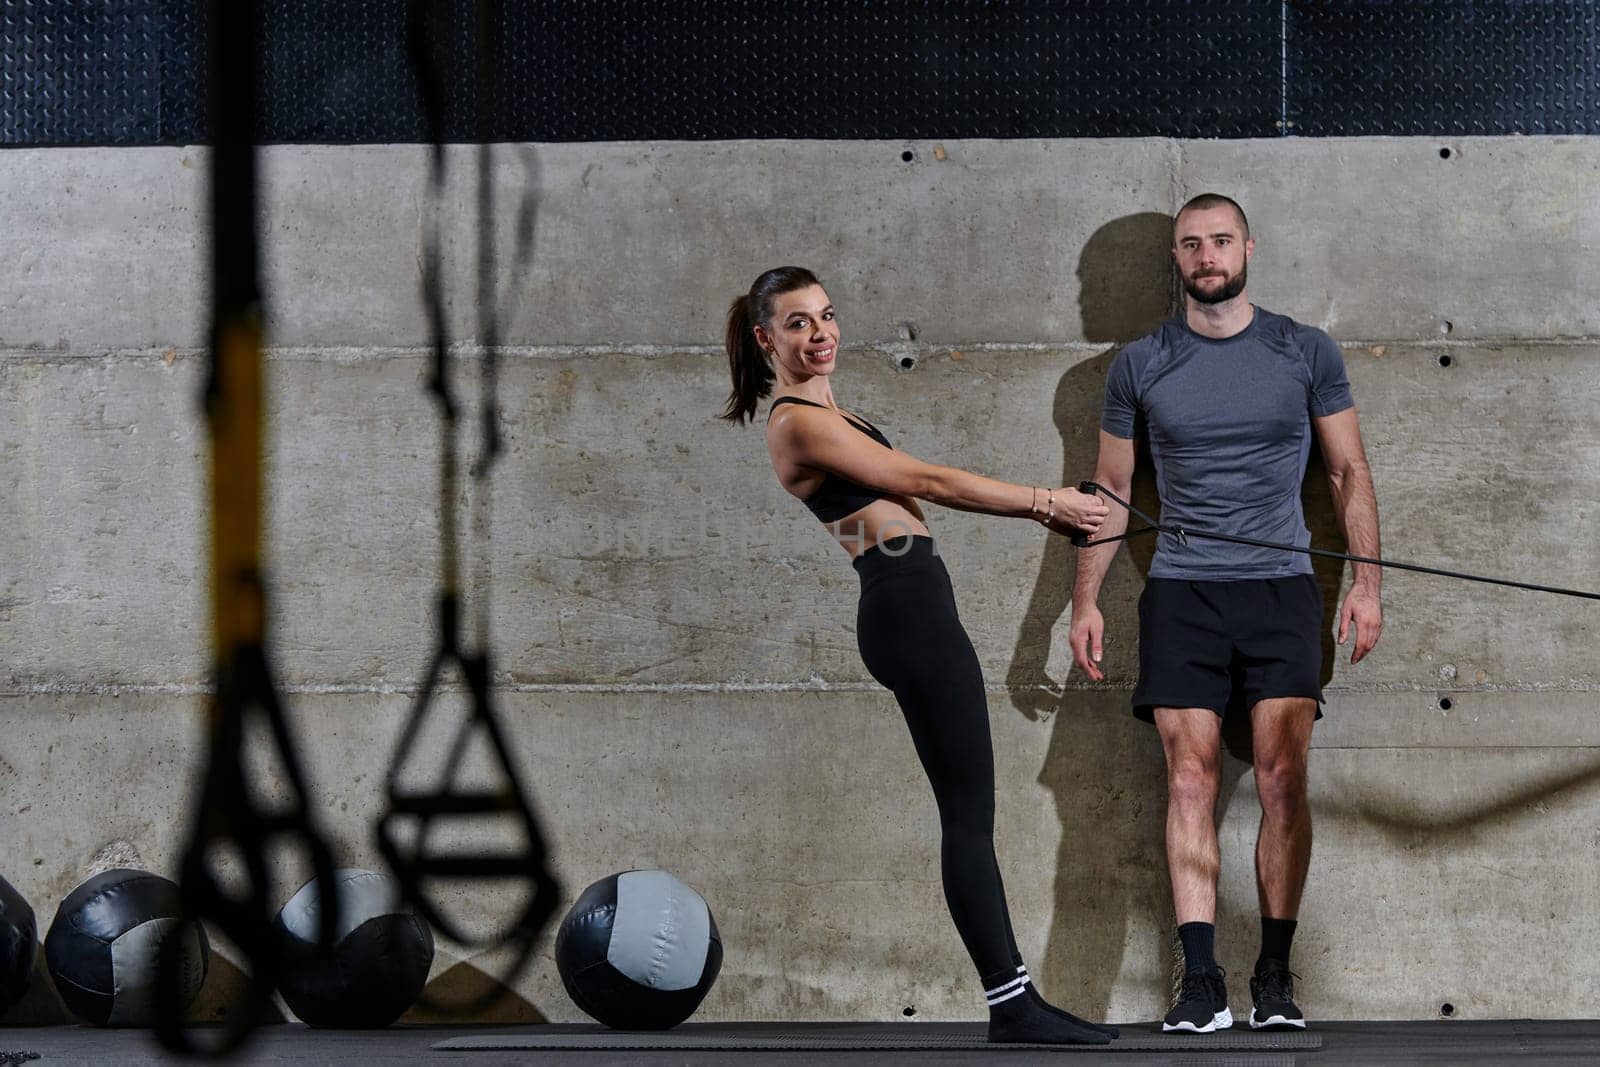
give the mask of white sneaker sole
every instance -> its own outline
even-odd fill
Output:
[[[1211,1033],[1218,1030],[1227,1029],[1233,1027],[1233,1019],[1230,1009],[1225,1008],[1220,1012],[1215,1014],[1214,1018],[1210,1024],[1203,1026],[1197,1026],[1190,1022],[1184,1021],[1177,1024],[1170,1024],[1163,1022],[1163,1032],[1174,1032]]]
[[[1253,1008],[1249,1020],[1249,1027],[1254,1030],[1273,1028],[1280,1028],[1305,1029],[1307,1024],[1305,1018],[1289,1019],[1281,1015],[1273,1015],[1265,1019],[1259,1020]]]

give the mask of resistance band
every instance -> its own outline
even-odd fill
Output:
[[[1600,600],[1600,593],[1591,592],[1470,574],[1414,564],[1361,556],[1324,549],[1305,547],[1160,523],[1130,503],[1096,482],[1084,481],[1078,486],[1081,493],[1103,495],[1146,523],[1145,527],[1127,531],[1115,537],[1093,539],[1084,531],[1075,531],[1071,536],[1072,543],[1081,548],[1090,548],[1152,533],[1163,533],[1173,536],[1186,546],[1188,538],[1199,538],[1323,557],[1534,591],[1595,600]]]

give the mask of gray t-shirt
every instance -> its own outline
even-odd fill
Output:
[[[1112,363],[1107,380],[1101,426],[1108,433],[1128,440],[1146,432],[1154,461],[1163,523],[1308,547],[1310,540],[1301,508],[1300,492],[1312,440],[1311,417],[1334,414],[1354,406],[1340,349],[1324,331],[1257,308],[1250,326],[1230,338],[1211,340],[1192,331],[1180,315],[1125,348]],[[1161,533],[1149,577],[1210,581],[1270,578],[1312,573],[1309,556],[1191,537],[1186,544]]]

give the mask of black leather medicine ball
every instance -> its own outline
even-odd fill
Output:
[[[37,932],[34,914],[27,902],[4,878],[0,876],[0,1015],[23,997],[31,977],[37,942]]]
[[[75,888],[61,903],[45,939],[46,963],[57,990],[70,1012],[96,1025],[149,1026],[154,1018],[156,982],[162,948],[167,939],[180,939],[182,991],[179,1002],[186,1007],[198,993],[208,969],[209,946],[200,923],[182,920],[178,885],[158,875],[132,869],[114,869],[96,875]]]
[[[424,987],[434,956],[434,942],[427,923],[401,902],[398,886],[387,874],[351,868],[336,870],[334,880],[338,904],[336,940],[330,951],[317,945],[320,926],[320,900],[315,879],[306,883],[278,913],[272,928],[284,962],[278,989],[295,1015],[311,1026],[338,1028],[368,1028],[388,1026],[416,1002]]]
[[[558,931],[555,949],[557,967],[569,995],[582,1010],[608,1027],[627,1030],[663,1030],[679,1024],[694,1012],[718,976],[724,953],[716,925],[704,898],[677,878],[661,870],[635,870],[609,876],[588,887],[572,907]]]

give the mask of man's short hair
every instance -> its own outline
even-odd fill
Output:
[[[1177,220],[1186,211],[1230,207],[1237,215],[1243,230],[1242,239],[1248,239],[1250,235],[1249,224],[1244,211],[1236,201],[1222,194],[1208,192],[1200,194],[1188,200],[1174,217],[1174,230],[1176,230]]]

